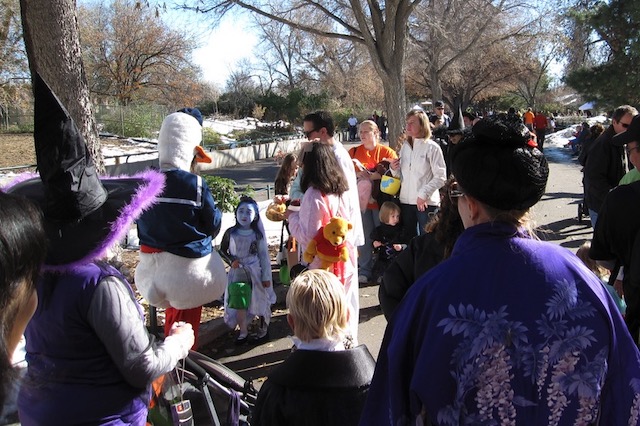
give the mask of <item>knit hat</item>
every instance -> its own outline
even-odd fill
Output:
[[[103,257],[110,248],[123,238],[136,218],[155,202],[155,197],[163,190],[164,178],[161,173],[148,171],[129,177],[99,178],[84,141],[73,120],[59,100],[40,76],[36,73],[33,84],[35,102],[34,113],[34,137],[39,176],[33,173],[22,174],[12,181],[4,190],[30,199],[40,206],[44,214],[44,222],[49,248],[44,269],[48,271],[65,271]]]
[[[531,140],[529,131],[520,120],[514,119],[502,114],[481,119],[472,128],[471,134],[458,144],[452,159],[452,173],[464,191],[481,202],[500,210],[525,210],[537,203],[545,192],[549,169],[546,159],[533,140]]]

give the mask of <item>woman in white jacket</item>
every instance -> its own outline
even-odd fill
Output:
[[[406,133],[407,137],[400,150],[399,158],[390,164],[394,176],[401,175],[402,183],[399,198],[401,205],[401,215],[403,223],[403,231],[408,239],[422,234],[430,213],[435,211],[440,203],[439,189],[443,186],[446,179],[446,167],[444,157],[440,146],[431,139],[431,131],[428,116],[422,109],[413,109],[406,115]]]

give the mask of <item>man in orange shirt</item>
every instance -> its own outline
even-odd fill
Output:
[[[532,108],[528,108],[526,112],[523,115],[523,121],[525,125],[530,131],[534,131],[534,122],[535,116],[532,110]]]
[[[545,139],[548,122],[546,117],[544,113],[539,110],[535,115],[534,123],[537,139],[538,147],[542,152]]]

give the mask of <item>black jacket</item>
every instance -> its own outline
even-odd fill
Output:
[[[625,300],[627,304],[625,321],[634,339],[638,339],[640,332],[640,220],[640,182],[634,182],[627,185],[621,185],[608,194],[600,211],[594,232],[589,255],[594,260],[616,260],[619,267],[624,265],[625,271],[623,283]]]
[[[605,198],[609,191],[617,186],[620,180],[625,175],[624,148],[615,146],[611,144],[611,139],[616,135],[612,125],[608,127],[597,139],[590,144],[588,155],[584,169],[584,181],[585,201],[589,209],[599,212]]]
[[[434,232],[430,232],[414,238],[410,242],[407,248],[398,255],[387,268],[384,274],[383,281],[379,288],[379,298],[380,304],[386,319],[389,320],[395,310],[410,287],[419,278],[430,269],[440,263],[444,256],[444,249],[442,245],[436,241]]]
[[[296,350],[280,366],[273,370],[260,390],[255,406],[251,424],[279,426],[296,425],[337,425],[346,426],[358,424],[375,368],[375,361],[365,345],[361,345],[353,349],[331,352],[304,350]]]

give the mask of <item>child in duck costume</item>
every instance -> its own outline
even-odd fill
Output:
[[[205,181],[191,169],[198,162],[211,162],[210,158],[199,145],[202,139],[202,118],[198,109],[184,109],[165,117],[158,137],[158,145],[160,169],[166,178],[166,185],[157,205],[143,214],[137,223],[141,247],[140,260],[135,273],[135,282],[139,291],[151,305],[166,309],[165,330],[176,320],[191,323],[196,334],[196,346],[202,305],[217,299],[223,295],[227,281],[224,264],[212,245],[213,240],[220,230],[221,214]]]

